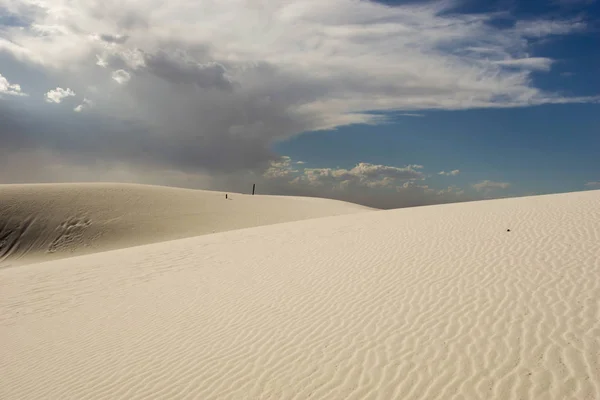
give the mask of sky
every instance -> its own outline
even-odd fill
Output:
[[[0,0],[0,183],[107,181],[142,183],[247,193],[256,182],[258,193],[328,197],[383,208],[392,208],[507,197],[600,189],[600,0],[443,0],[439,1],[301,0],[81,0]]]

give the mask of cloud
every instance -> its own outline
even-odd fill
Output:
[[[396,185],[400,185],[411,180],[423,179],[425,175],[420,169],[425,168],[421,165],[408,165],[404,167],[387,166],[361,162],[351,169],[335,168],[305,168],[295,169],[292,165],[302,165],[304,162],[295,162],[288,156],[284,156],[276,161],[272,161],[263,176],[270,179],[285,179],[294,184],[302,183],[310,186],[319,187],[327,186],[332,188],[346,187],[351,185],[376,188],[377,187],[385,187],[392,188]]]
[[[485,180],[478,183],[472,185],[475,190],[479,192],[489,192],[493,190],[502,190],[507,189],[510,185],[510,183],[504,182],[497,182],[489,180]]]
[[[123,35],[101,34],[97,37],[101,40],[108,43],[123,44],[127,41],[129,37],[127,35]]]
[[[97,65],[104,68],[108,67],[109,64],[108,64],[107,60],[106,60],[99,55],[96,55],[96,65]]]
[[[4,94],[16,96],[25,96],[26,94],[22,92],[21,88],[19,84],[11,84],[1,73],[0,76],[0,96]]]
[[[424,114],[416,113],[401,113],[397,115],[411,117],[425,117],[425,115]]]
[[[515,28],[515,31],[524,38],[538,38],[556,35],[563,35],[568,33],[579,32],[586,29],[587,25],[584,21],[576,19],[566,20],[549,20],[539,19],[537,20],[529,20],[517,21]]]
[[[89,100],[86,98],[84,98],[83,102],[74,108],[75,113],[76,112],[80,112],[93,106],[93,102]]]
[[[71,109],[40,110],[32,104],[19,111],[6,102],[0,103],[0,114],[10,117],[10,132],[4,118],[0,129],[1,155],[22,151],[24,141],[31,150],[23,156],[49,152],[52,162],[80,167],[107,164],[155,177],[159,171],[178,171],[182,174],[220,176],[255,171],[259,176],[281,158],[272,149],[274,143],[304,132],[334,128],[355,123],[376,124],[387,121],[384,111],[420,116],[425,110],[518,107],[550,103],[589,102],[597,98],[565,96],[539,88],[531,75],[553,68],[553,61],[534,44],[541,38],[584,31],[587,25],[581,20],[551,20],[519,21],[510,28],[496,23],[496,14],[461,14],[450,8],[453,2],[437,1],[391,7],[369,1],[339,0],[276,0],[265,2],[200,2],[177,0],[168,2],[46,1],[5,0],[11,22],[1,28],[0,49],[11,71],[19,71],[18,81],[28,82],[27,93],[42,93],[59,82],[94,103],[92,108],[80,102]],[[364,171],[312,171],[317,180],[331,179],[339,185],[339,175],[358,187],[401,184],[401,175],[420,173],[418,168],[402,172],[363,166]],[[60,103],[65,97],[59,92],[47,100]]]
[[[393,187],[410,180],[423,179],[425,175],[419,170],[423,166],[415,165],[409,165],[405,167],[398,167],[372,164],[363,162],[357,164],[355,167],[349,170],[341,168],[336,169],[330,168],[308,168],[304,169],[303,174],[295,178],[291,183],[304,183],[309,185],[318,187],[327,186],[334,188],[341,188],[349,186],[360,186],[373,188],[380,187]]]
[[[437,195],[439,196],[450,195],[454,195],[459,197],[465,195],[465,190],[460,188],[456,186],[449,186],[449,187],[437,191]]]
[[[120,84],[124,84],[128,82],[131,78],[130,74],[126,71],[122,69],[121,69],[114,71],[112,74],[112,79],[119,83]]]
[[[69,88],[65,89],[58,87],[57,88],[49,91],[45,94],[46,102],[53,103],[61,103],[64,99],[68,97],[72,97],[76,95],[74,91]]]
[[[460,171],[461,170],[455,169],[457,170],[447,171],[449,172],[444,171],[440,171],[438,174],[438,175],[449,176],[455,176],[459,175]]]
[[[263,175],[265,178],[272,179],[276,179],[287,178],[299,171],[292,168],[292,161],[290,157],[286,156],[282,156],[279,161],[272,161],[269,166],[266,170]]]
[[[7,9],[3,7],[0,11],[0,26],[19,27],[27,27],[30,23],[29,19],[24,16],[21,16],[11,12]]]
[[[231,83],[226,75],[226,69],[222,64],[215,62],[208,62],[202,63],[190,59],[189,55],[176,52],[169,54],[163,51],[161,51],[156,54],[145,54],[144,65],[148,71],[156,76],[174,84],[187,85],[195,85],[200,88],[208,88],[231,89]]]
[[[423,165],[409,165],[401,167],[363,163],[358,163],[353,169],[335,168],[299,168],[295,162],[289,157],[285,156],[278,161],[274,161],[263,175],[261,181],[254,177],[247,177],[245,182],[256,182],[261,193],[270,194],[280,194],[324,197],[354,202],[378,208],[395,208],[421,205],[473,200],[481,197],[455,186],[435,188],[421,182],[426,175]]]
[[[531,70],[546,71],[550,70],[554,60],[548,58],[540,57],[531,57],[529,58],[515,59],[495,61],[496,64],[501,65],[507,67],[522,68]]]

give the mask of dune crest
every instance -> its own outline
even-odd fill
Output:
[[[0,399],[146,399],[504,399],[600,399],[600,191],[362,213],[264,226],[0,270],[0,282],[6,282],[0,293]]]
[[[319,217],[367,211],[369,208],[350,203],[325,199],[279,196],[252,196],[230,192],[226,200],[225,193],[145,185],[99,183],[49,184],[0,185],[0,267],[61,258],[230,230]]]

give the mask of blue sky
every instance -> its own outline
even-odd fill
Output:
[[[598,115],[598,105],[571,105],[540,105],[532,108],[424,112],[422,117],[392,116],[392,123],[375,127],[362,125],[340,128],[334,131],[308,133],[277,145],[275,149],[296,159],[305,161],[307,166],[323,166],[350,168],[358,160],[375,164],[391,165],[424,164],[438,171],[459,169],[461,173],[452,179],[452,183],[461,186],[486,179],[512,183],[511,193],[517,195],[529,193],[547,193],[584,190],[585,183],[597,180],[600,172],[600,158],[597,153],[600,148],[600,119]],[[438,183],[446,178],[437,177]]]
[[[393,165],[424,164],[435,170],[459,169],[461,173],[453,178],[453,184],[464,187],[475,181],[488,180],[510,182],[512,187],[506,192],[515,195],[576,191],[596,187],[585,183],[600,181],[600,104],[593,103],[549,105],[503,109],[479,109],[452,111],[418,111],[419,116],[404,116],[402,112],[388,112],[391,122],[378,126],[358,125],[338,128],[334,131],[308,133],[276,145],[277,151],[305,161],[310,165],[329,165],[333,167],[350,168],[358,160],[375,164]],[[532,78],[537,87],[574,96],[594,96],[600,92],[600,1],[528,1],[466,2],[460,12],[496,12],[511,11],[511,18],[536,18],[547,15],[569,16],[591,20],[590,29],[573,36],[550,38],[534,45],[534,54],[558,60],[552,70],[534,74]],[[389,6],[407,3],[402,1],[385,1]],[[446,177],[437,177],[432,184],[442,184]]]
[[[432,1],[274,0],[267,3],[161,1],[151,0],[143,7],[133,2],[5,0],[0,7],[0,130],[0,183],[83,181],[124,181],[244,192],[252,181],[265,193],[331,197],[386,208],[600,188],[600,116],[600,2],[596,0],[496,1],[447,0]]]

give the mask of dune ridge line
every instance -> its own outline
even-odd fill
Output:
[[[109,183],[73,183],[69,184],[46,184],[0,185],[0,266],[18,265],[177,239],[230,230],[297,220],[367,211],[372,209],[347,202],[304,197],[251,195],[144,185]]]

